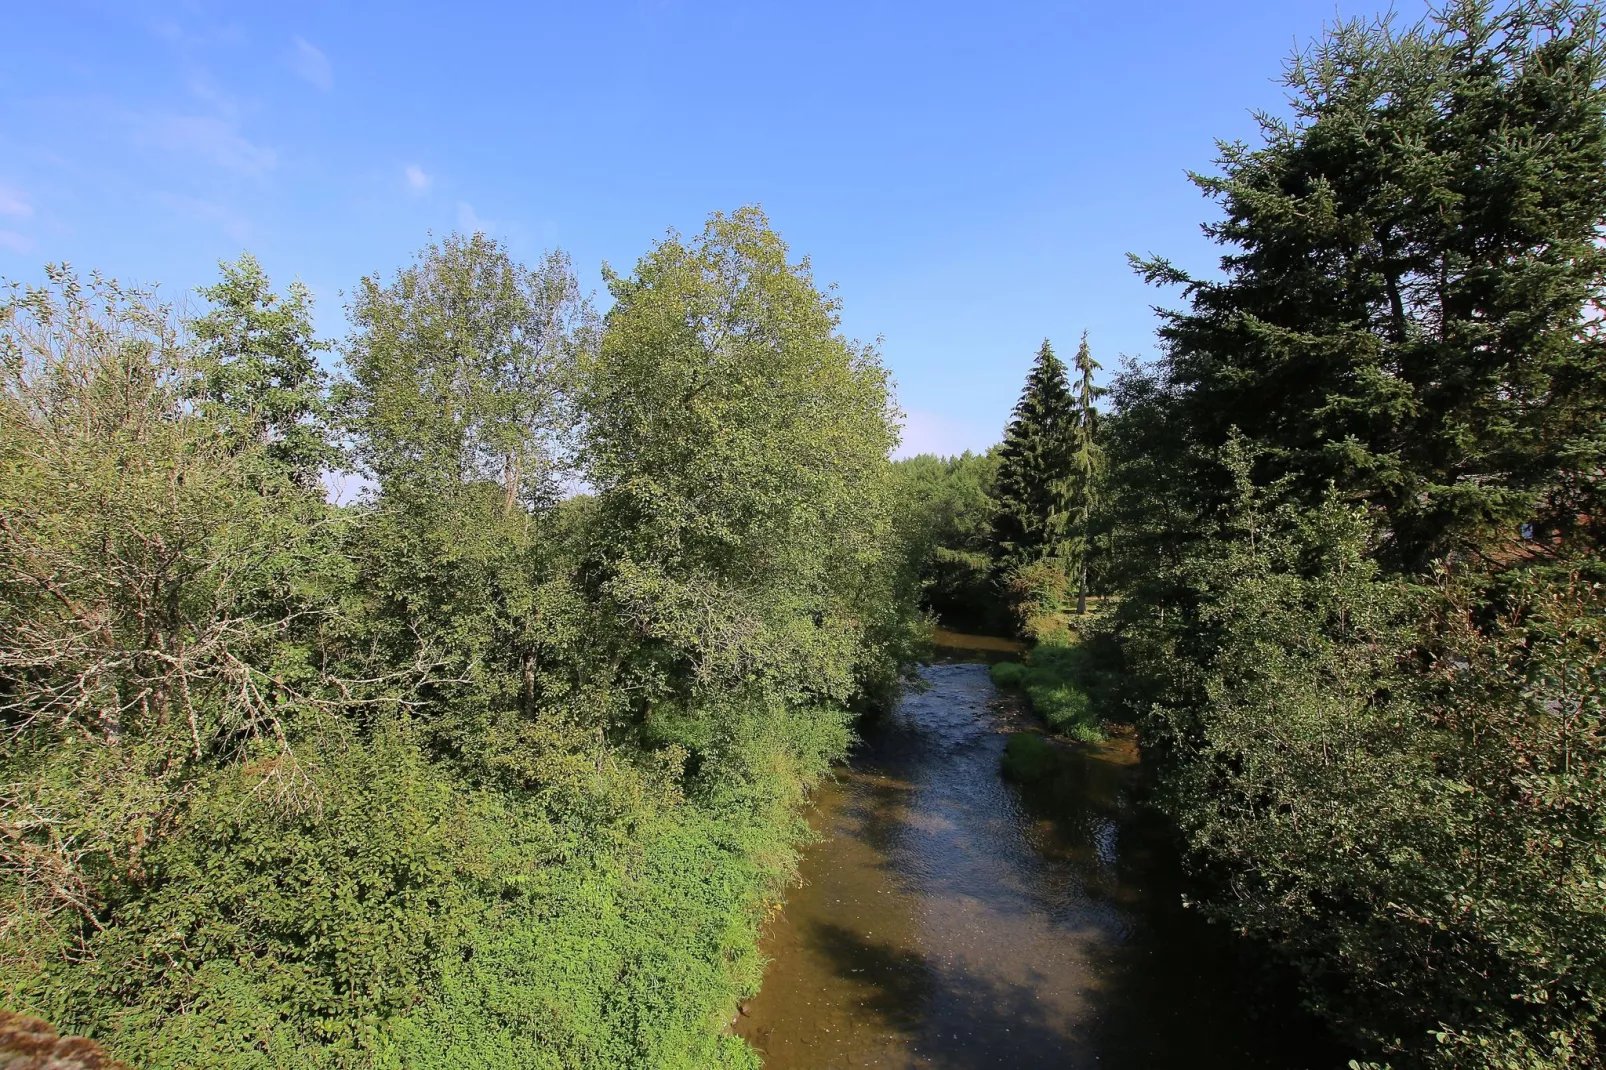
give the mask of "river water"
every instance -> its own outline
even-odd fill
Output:
[[[773,1070],[832,1070],[839,1067],[930,1068],[1287,1068],[1341,1065],[1307,1020],[1287,1009],[1248,997],[1226,939],[1182,906],[1178,870],[1161,825],[1137,805],[1138,754],[1129,736],[1067,753],[1067,769],[1052,785],[1024,792],[999,775],[1006,733],[1028,726],[1013,702],[992,687],[985,664],[938,664],[923,669],[926,689],[909,693],[817,797],[816,826],[823,837],[803,858],[802,881],[766,935],[764,951],[772,959],[762,989],[735,1024]]]

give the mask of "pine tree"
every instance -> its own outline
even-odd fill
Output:
[[[999,450],[1000,464],[997,479],[998,512],[994,524],[993,557],[1000,572],[1042,559],[1065,557],[1071,510],[1069,497],[1076,410],[1064,364],[1056,356],[1045,338]]]
[[[1093,357],[1084,331],[1073,365],[1077,373],[1070,441],[1070,466],[1067,491],[1068,517],[1068,547],[1078,575],[1077,613],[1086,614],[1088,563],[1093,550],[1092,533],[1093,514],[1097,504],[1098,482],[1103,460],[1098,434],[1099,415],[1094,402],[1107,391],[1093,384],[1093,373],[1101,367]]]

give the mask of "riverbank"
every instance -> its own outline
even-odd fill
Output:
[[[1103,745],[1067,747],[1065,775],[1024,790],[1000,776],[1000,758],[1009,735],[1032,726],[1017,700],[994,687],[980,662],[950,662],[924,668],[924,689],[908,693],[887,719],[866,729],[864,743],[817,795],[813,823],[822,838],[804,854],[798,886],[763,938],[761,952],[771,960],[762,989],[735,1024],[739,1034],[761,1052],[769,1070],[823,1070],[836,1067],[1261,1067],[1334,1066],[1310,1041],[1297,1015],[1268,1022],[1240,999],[1242,980],[1229,946],[1181,906],[1180,873],[1165,828],[1138,804],[1139,754],[1130,733],[1114,733]]]

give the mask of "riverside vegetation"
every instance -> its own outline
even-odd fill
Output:
[[[1577,4],[1461,0],[1416,27],[1344,25],[1290,65],[1291,120],[1264,119],[1260,145],[1224,145],[1219,173],[1196,180],[1223,212],[1207,232],[1226,249],[1217,275],[1196,278],[1157,258],[1137,265],[1153,282],[1182,287],[1183,306],[1163,315],[1161,359],[1119,377],[1107,433],[1110,582],[1123,596],[1109,623],[1124,657],[1119,716],[1135,721],[1165,809],[1189,845],[1202,910],[1278,954],[1304,981],[1307,1001],[1378,1064],[1482,1068],[1601,1067],[1606,1056],[1606,662],[1606,337],[1606,88],[1600,8]]]
[[[793,870],[805,794],[848,743],[854,716],[886,702],[919,644],[919,599],[945,622],[1034,640],[1025,665],[996,667],[1061,732],[1092,739],[1107,720],[1135,724],[1155,804],[1182,843],[1194,906],[1275,964],[1366,1066],[1524,1069],[1606,1066],[1606,75],[1600,9],[1568,0],[1452,0],[1420,25],[1340,25],[1289,64],[1290,119],[1264,118],[1257,145],[1224,144],[1217,173],[1194,178],[1219,209],[1220,272],[1197,278],[1156,257],[1134,261],[1152,283],[1181,288],[1155,363],[1126,365],[1101,406],[1086,342],[1068,370],[1045,342],[1002,445],[984,455],[887,462],[897,431],[878,356],[839,337],[835,309],[753,209],[714,218],[700,237],[659,242],[593,314],[561,255],[526,270],[483,236],[449,238],[392,278],[362,280],[339,374],[326,381],[302,289],[275,294],[249,258],[227,266],[203,313],[180,324],[143,295],[63,272],[6,300],[0,450],[0,908],[0,1000],[147,1066],[756,1066],[756,1055],[723,1028],[762,975],[754,935]],[[1023,734],[1005,748],[1010,774],[1028,780],[1053,767],[1054,746]],[[372,481],[357,505],[328,505],[318,475],[347,464]]]
[[[996,666],[1004,682],[1022,683],[1052,726],[1077,734],[1110,719],[1136,724],[1157,807],[1175,822],[1194,881],[1192,903],[1301,981],[1305,1000],[1369,1066],[1526,1068],[1606,1066],[1606,357],[1606,71],[1600,8],[1574,3],[1458,0],[1418,25],[1345,23],[1292,61],[1287,72],[1292,118],[1264,117],[1259,145],[1223,144],[1218,173],[1193,178],[1222,211],[1205,232],[1225,249],[1218,274],[1195,278],[1158,257],[1133,262],[1152,283],[1182,288],[1183,307],[1162,313],[1161,358],[1117,375],[1095,441],[1100,461],[1084,538],[1070,553],[1038,552],[979,586],[1043,639],[1024,666]],[[1045,608],[1064,607],[1067,570],[1091,559],[1097,586],[1117,597],[1077,629],[1088,639],[1070,656]],[[951,591],[955,562],[980,573],[991,484],[983,479],[971,521],[948,524],[936,576]],[[1039,736],[1016,736],[1005,755],[1006,771],[1027,780],[1053,772],[1053,751]],[[969,501],[999,452],[949,465],[947,500]],[[1041,360],[1016,419],[1045,395]],[[1061,458],[1054,469],[1062,490],[1082,477]],[[1034,504],[1042,531],[1063,511]]]
[[[0,314],[4,382],[0,450],[0,783],[0,1004],[36,1013],[140,1066],[754,1066],[757,1056],[722,1027],[760,980],[755,931],[795,864],[802,794],[846,748],[851,716],[887,696],[920,633],[896,532],[888,454],[897,432],[878,355],[839,336],[835,307],[753,209],[657,243],[629,275],[609,275],[613,307],[600,319],[588,310],[561,255],[528,270],[484,236],[447,238],[392,277],[361,280],[335,380],[321,372],[304,289],[275,292],[250,258],[227,266],[203,313],[183,324],[142,294],[56,268],[47,286],[12,290]],[[318,473],[344,456],[373,482],[358,505],[328,505]]]

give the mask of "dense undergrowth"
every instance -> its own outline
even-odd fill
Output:
[[[886,458],[897,437],[878,356],[838,335],[835,309],[753,209],[657,244],[628,276],[610,276],[614,305],[602,319],[587,308],[561,255],[527,270],[484,236],[448,238],[391,278],[361,280],[334,382],[321,370],[305,291],[274,292],[251,259],[227,266],[200,319],[181,324],[142,294],[54,269],[48,286],[13,289],[0,308],[0,719],[0,1004],[39,1015],[141,1067],[755,1067],[756,1055],[724,1028],[761,976],[755,934],[793,872],[805,791],[847,747],[853,717],[889,697],[920,633]],[[319,473],[344,463],[371,481],[354,505],[330,505]]]

